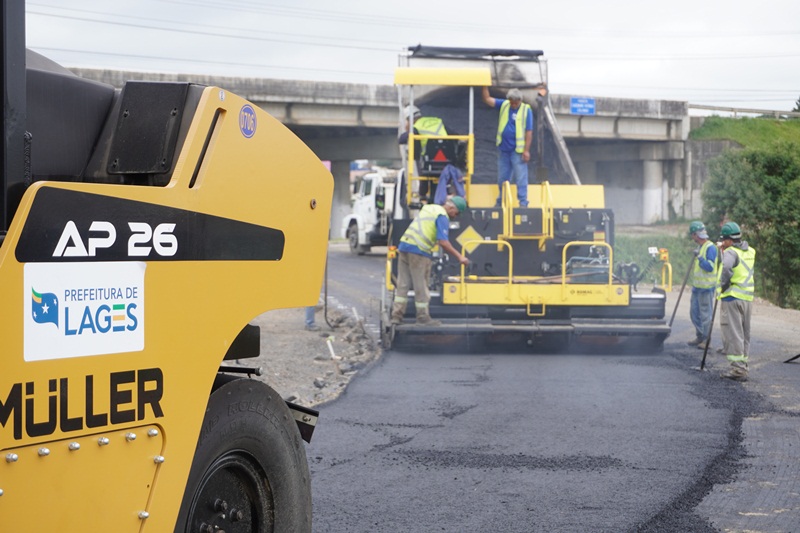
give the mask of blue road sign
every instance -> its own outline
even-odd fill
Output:
[[[595,99],[586,97],[571,97],[570,113],[574,115],[595,115]]]

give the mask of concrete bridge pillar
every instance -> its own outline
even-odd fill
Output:
[[[663,214],[665,210],[664,204],[665,200],[664,188],[663,161],[659,160],[647,160],[643,162],[643,196],[642,215],[643,223],[648,224],[654,223],[663,220]]]

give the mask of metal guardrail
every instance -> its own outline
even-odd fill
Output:
[[[722,111],[732,113],[735,119],[740,114],[753,114],[773,116],[775,118],[800,118],[800,112],[792,112],[780,110],[773,110],[755,109],[732,107],[692,104],[688,104],[689,109],[707,110],[714,111]]]

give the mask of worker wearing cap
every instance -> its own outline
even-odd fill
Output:
[[[520,207],[527,207],[528,165],[531,159],[530,151],[533,135],[533,113],[530,105],[522,101],[522,95],[520,90],[515,88],[510,89],[507,94],[507,99],[496,99],[490,96],[488,87],[484,86],[482,90],[482,98],[486,104],[499,110],[499,117],[496,144],[498,148],[498,180],[499,192],[495,207],[500,207],[503,183],[509,181],[517,186],[517,196]]]
[[[689,341],[688,345],[704,349],[710,332],[714,298],[718,275],[717,260],[718,255],[716,247],[709,239],[705,226],[701,221],[693,221],[689,227],[689,237],[699,246],[694,252],[693,266],[691,282],[692,288],[690,310],[690,317],[695,329],[695,339]]]
[[[455,218],[467,208],[467,202],[461,196],[455,196],[446,200],[444,205],[428,204],[423,207],[402,236],[398,248],[398,277],[391,317],[392,324],[401,324],[407,308],[409,290],[413,288],[416,314],[416,324],[439,326],[440,322],[431,319],[429,308],[430,295],[428,287],[432,264],[433,253],[437,245],[464,265],[469,264],[469,260],[455,249],[449,241],[449,221]]]
[[[720,324],[723,342],[723,350],[732,367],[723,377],[739,381],[746,381],[748,376],[748,368],[751,316],[755,285],[754,276],[754,267],[756,252],[742,237],[739,225],[734,222],[726,222],[721,229],[722,253],[719,281],[720,289]]]

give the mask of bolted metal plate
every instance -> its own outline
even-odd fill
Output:
[[[139,532],[143,523],[139,514],[147,511],[147,503],[159,464],[155,460],[163,454],[163,431],[157,426],[147,425],[74,438],[40,443],[24,447],[3,450],[0,459],[0,489],[4,490],[0,502],[0,513],[3,531],[60,531],[73,530],[90,531]],[[16,454],[17,460],[9,462],[5,459],[10,454]]]

